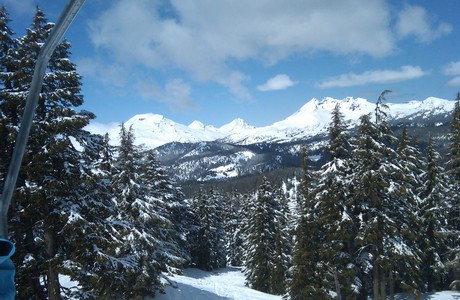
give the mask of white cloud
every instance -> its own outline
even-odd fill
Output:
[[[450,86],[460,86],[460,76],[456,76],[458,77],[455,77],[447,82],[447,85]]]
[[[455,61],[457,62],[451,62],[445,66],[444,66],[443,70],[443,74],[448,75],[460,75],[460,61]]]
[[[167,103],[173,111],[178,111],[195,107],[195,104],[190,100],[191,86],[180,78],[176,78],[171,80],[168,80],[163,88],[158,86],[157,83],[152,80],[141,80],[136,83],[136,87],[142,97],[146,99],[154,99],[160,102]]]
[[[105,135],[105,134],[115,130],[119,130],[120,123],[114,123],[116,122],[108,123],[101,123],[93,121],[91,121],[91,123],[87,125],[84,129],[94,134]]]
[[[426,10],[422,7],[414,5],[415,6],[406,5],[405,8],[398,13],[398,18],[396,26],[396,32],[400,37],[415,36],[417,41],[427,43],[444,35],[449,34],[452,30],[452,26],[447,23],[441,22],[434,29],[432,26],[435,20],[431,19]]]
[[[285,74],[279,74],[269,79],[263,84],[258,86],[257,89],[261,91],[262,91],[283,90],[294,85],[296,83],[295,82],[291,80],[289,76]]]
[[[350,73],[339,75],[339,76],[326,79],[316,85],[320,88],[344,87],[364,85],[371,83],[383,83],[403,81],[409,80],[421,77],[427,75],[419,66],[413,66],[407,65],[402,67],[398,70],[379,70],[367,71],[360,74]]]
[[[166,69],[184,72],[194,81],[213,81],[225,86],[239,97],[246,98],[250,96],[244,85],[247,76],[237,69],[238,63],[247,60],[257,60],[264,63],[275,63],[295,53],[309,53],[323,51],[343,55],[359,53],[377,57],[387,55],[393,51],[395,41],[389,26],[389,12],[384,0],[311,1],[301,0],[291,0],[288,5],[283,1],[276,0],[254,1],[239,0],[223,1],[198,0],[194,1],[171,0],[167,15],[161,1],[141,0],[117,0],[90,25],[91,43],[107,56],[114,59],[113,64],[133,64],[139,67],[163,71]]]
[[[37,1],[31,0],[19,0],[21,1],[15,0],[5,0],[3,1],[5,5],[5,6],[9,12],[12,12],[20,14],[32,14],[35,10],[35,2]]]

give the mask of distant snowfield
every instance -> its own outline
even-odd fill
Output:
[[[191,268],[184,270],[184,275],[175,275],[169,279],[178,284],[176,289],[170,286],[165,289],[166,294],[162,295],[158,295],[155,299],[164,300],[219,300],[225,299],[248,300],[281,300],[282,296],[276,296],[264,293],[251,289],[244,285],[244,276],[240,268],[228,267],[212,272],[208,272],[197,269]]]
[[[283,296],[276,296],[264,293],[251,289],[244,285],[244,276],[240,268],[228,267],[212,272],[208,272],[197,269],[191,268],[184,270],[184,275],[176,275],[169,278],[177,285],[177,289],[169,286],[165,290],[166,294],[159,295],[154,299],[165,300],[220,300],[224,299],[247,300],[281,300]],[[460,300],[460,292],[446,291],[427,294],[422,297],[422,300]],[[415,299],[412,297],[406,297],[400,296],[395,299],[400,300],[406,299],[408,300]]]

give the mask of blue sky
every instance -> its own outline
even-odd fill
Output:
[[[267,125],[291,115],[312,98],[332,97],[341,99],[348,96],[365,98],[374,101],[384,89],[393,90],[388,98],[390,102],[403,102],[415,99],[422,100],[430,96],[453,99],[460,88],[460,0],[425,1],[343,0],[324,1],[320,0],[172,0],[168,1],[142,0],[87,0],[65,36],[72,45],[72,59],[83,78],[84,108],[96,114],[98,124],[120,123],[139,113],[156,113],[183,124],[198,120],[207,125],[221,126],[238,117],[255,126]],[[30,25],[37,4],[41,7],[50,21],[55,22],[66,0],[2,0],[9,13],[13,30],[20,37]]]

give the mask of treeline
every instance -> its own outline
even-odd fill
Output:
[[[356,136],[351,137],[338,106],[333,110],[329,130],[329,141],[326,149],[329,159],[317,172],[308,166],[308,147],[303,147],[301,152],[303,176],[297,187],[296,205],[286,206],[286,195],[271,187],[268,181],[263,182],[257,191],[245,201],[234,219],[240,226],[230,231],[238,240],[230,250],[229,257],[243,266],[248,285],[261,291],[283,295],[290,299],[394,299],[396,293],[405,293],[418,296],[426,292],[460,288],[460,245],[459,241],[460,205],[460,92],[457,97],[450,128],[446,162],[444,166],[439,164],[440,158],[434,147],[435,142],[431,137],[423,154],[418,147],[419,142],[410,136],[406,126],[398,139],[393,135],[386,121],[385,94],[390,91],[384,91],[378,99],[374,114],[362,115]],[[232,203],[241,203],[241,196],[237,196]],[[237,260],[233,257],[235,250],[241,260]]]
[[[197,244],[192,244],[191,264],[209,270],[225,266],[225,255],[228,263],[243,267],[247,285],[262,292],[283,295],[288,299],[394,299],[397,293],[407,293],[419,297],[421,293],[460,288],[460,97],[458,93],[448,135],[447,156],[443,165],[432,138],[424,141],[427,145],[423,153],[418,146],[421,142],[410,136],[408,128],[404,127],[399,137],[394,136],[386,121],[385,95],[390,91],[384,91],[378,99],[374,113],[362,116],[356,132],[351,137],[338,106],[333,110],[329,127],[329,139],[325,149],[328,159],[318,170],[308,165],[308,147],[304,146],[301,151],[303,175],[300,179],[282,183],[264,178],[252,192],[242,194],[237,192],[221,194],[212,189],[207,192],[199,191],[191,201],[196,220]]]

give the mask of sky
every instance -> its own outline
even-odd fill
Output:
[[[409,0],[250,0],[87,0],[64,36],[72,46],[70,59],[76,64],[78,73],[82,76],[82,93],[86,102],[81,108],[95,113],[97,117],[92,123],[102,128],[126,121],[137,114],[157,113],[186,126],[196,119],[207,125],[221,126],[239,117],[254,126],[265,126],[281,120],[294,113],[310,99],[360,97],[375,101],[383,90],[393,90],[387,97],[389,102],[406,102],[412,100],[423,100],[431,96],[453,100],[460,89],[460,0],[421,1]],[[9,13],[11,27],[19,38],[31,24],[37,5],[43,10],[50,22],[55,23],[67,0],[0,0]]]

